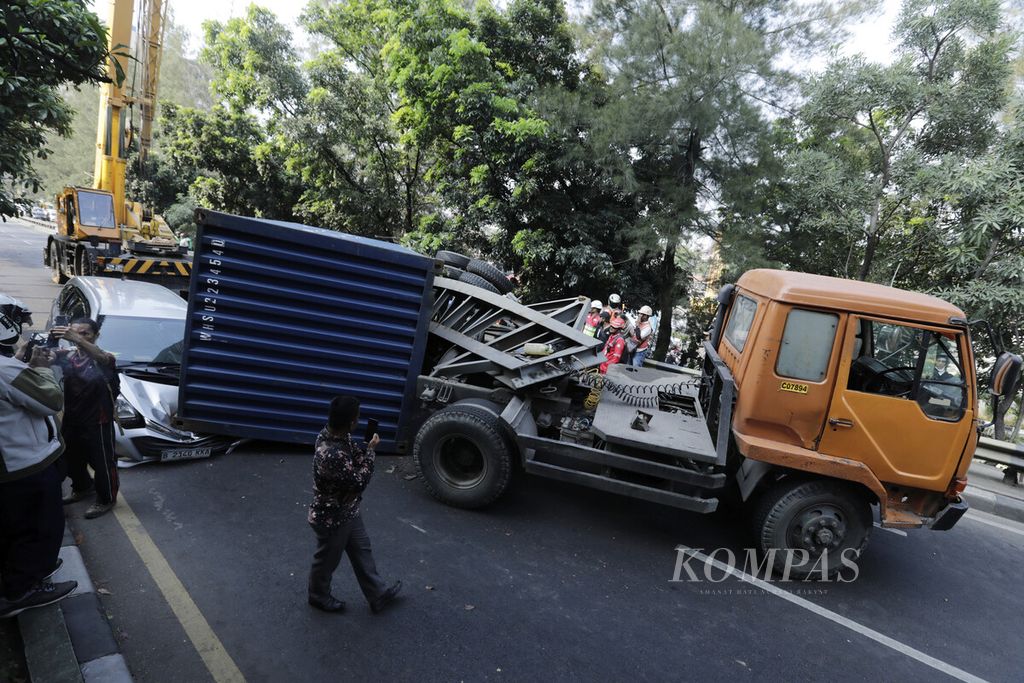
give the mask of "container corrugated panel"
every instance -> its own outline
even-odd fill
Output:
[[[410,443],[407,421],[426,345],[434,269],[434,260],[389,243],[306,226],[199,210],[179,399],[179,422],[191,431],[310,444],[325,423],[330,398],[343,393],[357,396],[362,404],[360,430],[369,416],[378,419],[383,452],[404,452]]]

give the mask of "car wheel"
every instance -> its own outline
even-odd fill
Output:
[[[51,280],[57,284],[62,284],[66,283],[68,279],[61,266],[59,256],[60,252],[56,242],[51,242],[50,247]]]
[[[435,254],[435,258],[442,261],[446,265],[453,266],[460,269],[466,269],[471,260],[470,257],[452,251],[440,250]]]
[[[455,405],[440,410],[425,421],[416,436],[413,454],[417,469],[429,493],[445,504],[462,508],[479,508],[491,504],[499,498],[508,486],[513,466],[512,449],[504,435],[498,417],[478,408]]]
[[[514,285],[502,271],[492,264],[482,260],[472,259],[465,268],[468,272],[476,274],[482,277],[497,288],[499,294],[506,294],[514,290]]]
[[[500,294],[497,288],[490,282],[477,274],[466,272],[459,276],[459,281],[485,289],[496,294]]]
[[[754,528],[760,549],[772,562],[774,570],[782,575],[789,565],[789,578],[801,579],[815,577],[825,580],[835,576],[843,566],[843,559],[856,561],[869,541],[873,518],[868,497],[851,484],[834,480],[786,478],[765,493],[759,501],[754,516]]]

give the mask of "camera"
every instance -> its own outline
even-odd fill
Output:
[[[22,351],[23,357],[26,361],[31,358],[32,353],[36,347],[40,347],[46,349],[54,349],[58,347],[59,341],[52,333],[48,334],[40,333],[33,333],[28,339]]]

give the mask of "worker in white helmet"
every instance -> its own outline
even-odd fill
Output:
[[[583,329],[583,333],[589,336],[595,336],[597,329],[601,323],[601,318],[600,314],[603,307],[602,301],[594,299],[591,304],[591,308],[589,313],[585,320],[585,324]]]
[[[64,532],[64,515],[61,503],[61,475],[57,461],[64,449],[54,417],[63,407],[63,393],[50,366],[53,362],[53,353],[42,347],[34,347],[26,364],[15,357],[15,348],[20,342],[23,326],[31,323],[31,314],[21,301],[0,293],[0,619],[14,616],[25,610],[53,603],[69,595],[78,585],[73,581],[55,583],[50,580],[60,561],[58,555]]]
[[[636,367],[641,367],[650,350],[650,344],[653,337],[653,327],[650,321],[653,311],[650,306],[644,305],[639,309],[638,316],[638,320],[633,331],[633,337],[636,342],[636,348],[633,355],[632,364]]]

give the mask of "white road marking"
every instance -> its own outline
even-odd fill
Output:
[[[397,518],[402,522],[407,524],[418,531],[424,534],[429,534],[426,530],[414,524],[410,520],[402,518]]]
[[[883,527],[880,523],[875,522],[874,525],[875,527],[891,533],[905,537],[907,536],[907,532],[900,529]]]
[[[1011,526],[983,512],[975,510],[970,510],[966,513],[965,518],[974,521],[978,522],[1023,536],[1024,536],[1024,528]]]
[[[937,659],[901,642],[821,606],[797,596],[770,583],[757,578],[684,545],[679,545],[676,549],[716,568],[809,611],[890,648],[926,665],[951,677],[969,683],[986,683],[984,679]]]

